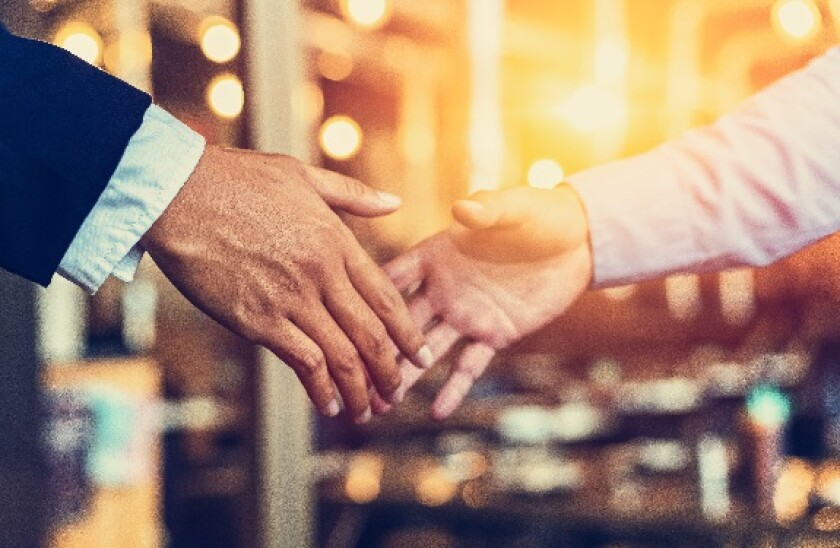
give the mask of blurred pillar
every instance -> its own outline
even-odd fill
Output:
[[[42,421],[39,403],[39,362],[37,352],[37,337],[36,290],[33,284],[0,270],[0,382],[0,472],[0,546],[40,546],[43,538],[44,526],[43,518],[45,479],[40,440]]]
[[[313,518],[314,511],[310,467],[312,416],[306,395],[292,370],[264,350],[261,355],[258,383],[256,450],[257,454],[259,543],[262,548],[304,547],[313,545]],[[246,0],[244,4],[243,26],[247,59],[247,106],[251,145],[257,150],[286,153],[306,161],[310,153],[309,133],[303,112],[295,104],[305,80],[305,46],[302,40],[304,24],[302,9],[299,2],[288,0]]]
[[[469,0],[467,30],[470,61],[470,106],[469,145],[471,168],[469,192],[497,189],[501,185],[504,166],[505,150],[503,134],[501,84],[501,59],[505,8],[503,0]]]

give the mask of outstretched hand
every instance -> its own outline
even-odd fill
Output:
[[[402,380],[392,346],[419,365],[432,365],[421,331],[415,327],[396,288],[366,254],[333,209],[367,217],[391,213],[401,205],[397,197],[377,192],[353,179],[306,165],[290,157],[208,147],[193,175],[141,242],[167,277],[196,306],[233,331],[268,348],[294,369],[314,404],[323,413],[332,417],[339,412],[336,386],[350,415],[361,423],[371,418],[370,389],[391,402]]]
[[[405,293],[410,312],[416,324],[424,329],[432,353],[439,359],[459,342],[461,348],[448,379],[432,405],[432,417],[439,420],[446,418],[460,405],[476,379],[484,372],[497,351],[539,329],[564,312],[590,284],[592,273],[586,216],[577,195],[571,187],[563,186],[553,190],[519,188],[496,192],[483,192],[454,205],[453,214],[460,224],[430,238],[388,264],[385,269],[398,289]],[[398,400],[420,377],[423,372],[402,361],[403,383],[397,395]],[[374,411],[381,413],[391,409],[386,401],[374,399]]]

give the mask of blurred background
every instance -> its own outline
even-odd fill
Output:
[[[465,547],[840,546],[840,239],[832,237],[769,268],[668,279],[588,293],[565,317],[498,358],[457,415],[441,424],[427,419],[427,407],[448,371],[447,361],[432,370],[396,411],[365,426],[316,418],[296,380],[282,364],[218,326],[186,302],[149,261],[130,286],[111,281],[93,298],[58,278],[46,292],[0,272],[0,444],[0,545],[65,547]],[[216,144],[288,153],[404,196],[405,208],[386,220],[349,222],[366,249],[381,262],[448,225],[451,201],[479,189],[526,185],[550,189],[571,172],[639,152],[717,118],[742,100],[840,41],[840,0],[1,0],[0,17],[16,33],[49,41],[153,94],[156,102]]]

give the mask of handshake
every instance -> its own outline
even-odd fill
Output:
[[[401,205],[398,197],[372,190],[356,180],[282,156],[208,147],[192,177],[140,242],[175,286],[200,309],[238,334],[264,346],[293,368],[319,412],[336,417],[342,400],[347,414],[360,424],[391,409],[430,366],[456,346],[460,349],[450,376],[432,406],[432,417],[442,420],[455,411],[497,351],[540,328],[565,311],[590,284],[592,273],[586,216],[574,190],[563,185],[551,191],[522,188],[478,194],[453,206],[456,225],[426,240],[380,269],[367,255],[335,212],[371,217],[392,213]]]

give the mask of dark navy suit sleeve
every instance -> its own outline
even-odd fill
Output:
[[[151,101],[148,95],[51,45],[14,36],[0,24],[0,267],[44,285],[48,283],[78,230],[113,174],[132,136],[140,126]]]

